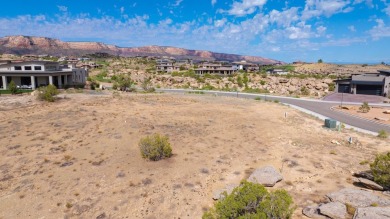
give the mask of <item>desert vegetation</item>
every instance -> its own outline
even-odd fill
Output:
[[[60,93],[59,92],[56,87],[55,85],[50,85],[46,86],[38,88],[38,99],[44,101],[50,102],[54,102],[55,100],[55,96]]]
[[[153,161],[157,161],[166,158],[168,158],[172,156],[172,149],[171,145],[167,136],[165,136],[161,135],[157,133],[152,135],[144,137],[140,140],[139,145],[142,157]]]
[[[378,154],[372,164],[370,164],[370,167],[374,177],[375,182],[379,184],[388,188],[390,188],[390,151],[386,153]]]
[[[228,195],[225,191],[223,199],[217,202],[213,208],[203,214],[203,219],[242,218],[260,218],[269,219],[276,218],[287,219],[292,217],[294,209],[292,197],[283,189],[269,192],[262,185],[244,181]]]

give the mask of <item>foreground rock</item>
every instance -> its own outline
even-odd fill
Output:
[[[223,199],[225,197],[223,193],[226,192],[227,192],[227,195],[231,194],[234,189],[235,188],[239,185],[235,184],[230,184],[225,187],[225,188],[217,190],[213,193],[213,199],[216,200]]]
[[[248,181],[254,183],[258,183],[263,185],[267,187],[273,187],[275,184],[283,179],[282,175],[273,167],[271,166],[267,166],[265,167],[264,167],[257,169],[249,176]]]
[[[361,171],[363,172],[355,173],[352,175],[359,178],[364,178],[372,181],[374,180],[374,176],[372,175],[371,171]]]
[[[333,202],[339,202],[344,204],[348,204],[356,208],[361,207],[368,207],[372,205],[383,206],[390,206],[390,199],[386,199],[378,196],[373,193],[373,192],[362,190],[347,188],[346,188],[336,192],[331,193],[327,195],[326,196]]]
[[[317,206],[307,206],[309,207],[305,207],[302,211],[303,214],[308,217],[314,219],[327,219],[329,218],[325,216],[320,214],[319,209],[319,207]]]
[[[354,180],[356,185],[364,187],[370,189],[374,190],[383,191],[384,188],[378,184],[370,180],[363,178],[358,178]]]
[[[327,216],[334,219],[345,219],[347,216],[348,215],[347,210],[345,204],[343,204],[339,202],[329,202],[331,203],[324,204],[319,206],[319,210],[320,214]]]
[[[390,207],[368,207],[366,208],[359,208],[357,209],[353,218],[354,219],[390,219]]]

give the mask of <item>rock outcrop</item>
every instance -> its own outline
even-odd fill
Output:
[[[66,42],[56,39],[43,37],[21,36],[7,36],[0,39],[0,53],[7,53],[20,55],[29,54],[34,54],[38,55],[42,54],[55,55],[81,55],[93,53],[106,53],[117,56],[118,55],[127,57],[138,56],[167,56],[181,59],[208,60],[212,61],[216,60],[235,61],[246,61],[254,63],[267,64],[271,64],[280,63],[280,61],[254,56],[244,56],[233,54],[215,53],[215,52],[195,50],[189,50],[181,48],[162,46],[151,46],[128,48],[115,46],[97,42]]]
[[[264,167],[257,169],[249,176],[248,181],[254,183],[258,183],[263,185],[267,187],[273,187],[275,184],[283,179],[282,175],[273,167],[271,166],[267,166],[265,167]]]

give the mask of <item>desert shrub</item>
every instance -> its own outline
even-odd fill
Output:
[[[40,87],[38,90],[38,99],[41,100],[50,102],[54,102],[55,100],[55,96],[59,93],[55,85],[51,85],[51,84],[45,87]]]
[[[113,89],[116,90],[120,90],[122,91],[129,90],[134,83],[129,76],[122,75],[118,75],[117,77],[116,75],[116,79],[113,85]]]
[[[157,161],[166,158],[170,157],[172,154],[172,149],[167,136],[163,136],[157,133],[156,134],[150,135],[143,138],[139,141],[139,145],[142,157],[147,158],[153,161]]]
[[[367,102],[363,102],[363,103],[359,108],[360,111],[364,113],[365,113],[369,112],[370,108],[369,104]]]
[[[265,218],[263,219],[272,218],[277,218],[286,219],[291,217],[294,210],[292,197],[284,190],[278,190],[271,192],[267,191],[264,186],[246,181],[242,181],[239,187],[235,188],[230,195],[224,194],[224,198],[216,203],[214,207],[203,214],[203,219],[232,218]]]
[[[153,92],[156,90],[154,89],[156,88],[152,87],[151,78],[144,78],[144,80],[143,80],[141,85],[142,89],[146,92]]]
[[[300,90],[301,90],[301,94],[306,96],[310,95],[310,91],[306,86],[302,86]]]
[[[335,89],[335,82],[334,84],[333,82],[329,84],[329,91],[334,91]]]
[[[9,86],[9,91],[10,89],[11,94],[16,94],[18,91],[18,89],[14,81],[12,79],[11,81],[8,86]]]
[[[374,177],[374,181],[381,185],[386,187],[390,187],[390,152],[386,153],[377,155],[373,163],[370,164],[370,168]]]
[[[381,138],[385,139],[388,138],[388,133],[384,130],[380,130],[378,133],[378,137]]]

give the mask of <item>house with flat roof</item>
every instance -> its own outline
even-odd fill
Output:
[[[285,75],[289,74],[289,72],[283,69],[270,69],[266,71],[267,74],[274,75]]]
[[[82,68],[77,68],[73,65],[61,65],[57,62],[45,61],[26,61],[22,62],[12,62],[5,64],[0,65],[0,88],[7,89],[8,85],[13,80],[17,86],[24,88],[35,89],[41,86],[46,86],[52,84],[59,88],[63,88],[64,86],[68,86],[85,85],[88,75],[88,71]]]
[[[356,94],[373,95],[390,97],[390,70],[378,70],[379,73],[368,73],[352,75],[350,78],[337,80],[333,81],[336,83],[336,91],[339,93],[347,93]]]

